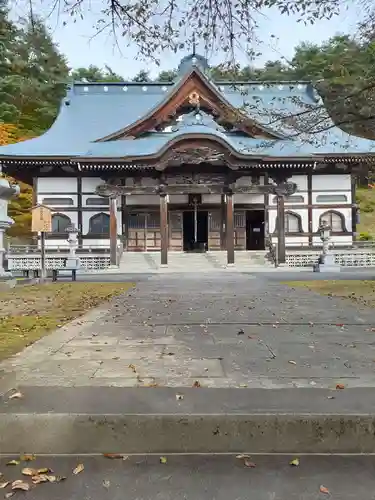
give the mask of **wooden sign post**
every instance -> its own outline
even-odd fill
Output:
[[[46,233],[52,232],[52,211],[47,207],[43,205],[36,205],[32,210],[32,232],[41,233],[41,280],[45,279],[46,275],[45,242],[45,237]]]

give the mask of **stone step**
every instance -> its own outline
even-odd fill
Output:
[[[3,454],[17,454],[27,452],[38,454],[154,453],[237,453],[243,451],[254,453],[373,453],[375,445],[375,405],[372,388],[357,388],[335,391],[324,389],[230,389],[171,387],[167,388],[65,387],[43,387],[19,386],[24,398],[10,400],[7,393],[0,402],[0,449]]]

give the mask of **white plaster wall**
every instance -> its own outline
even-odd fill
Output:
[[[104,247],[109,248],[110,246],[110,240],[108,239],[84,239],[83,242],[82,246],[86,248],[93,247]]]
[[[352,219],[351,215],[352,215],[350,206],[347,207],[349,208],[345,208],[335,209],[332,207],[334,210],[343,214],[345,219],[345,227],[346,231],[351,232],[352,230]],[[319,227],[319,219],[322,214],[328,211],[327,209],[320,209],[314,208],[312,212],[312,230],[313,232],[317,232]]]
[[[160,203],[160,197],[157,195],[131,195],[126,197],[126,204],[127,206],[138,205],[159,205]]]
[[[63,205],[47,203],[45,205],[52,208],[55,211],[57,207],[65,207],[67,206],[72,207],[77,206],[77,195],[61,194],[54,195],[42,194],[38,194],[37,197],[37,203],[39,204],[43,203],[43,199],[49,198],[53,199],[54,198],[65,198],[72,199],[73,201],[73,205]]]
[[[303,203],[301,200],[301,202],[290,200],[292,201],[285,200],[285,206],[292,205],[300,205],[302,206],[308,202],[308,195],[307,193],[297,192],[294,194],[303,197]],[[276,195],[269,195],[269,204],[275,206],[277,205],[277,202]]]
[[[91,205],[86,205],[88,197],[89,198],[99,198],[101,197],[95,194],[90,194],[88,195],[82,195],[82,203],[83,207],[95,207],[95,205],[89,204]],[[120,207],[121,207],[121,197],[120,195],[117,199],[117,206]],[[100,209],[101,207],[105,209],[105,208],[109,207],[109,203],[106,207],[106,205],[98,205],[96,206]]]
[[[67,193],[71,192],[73,193],[77,193],[77,177],[51,177],[49,178],[41,177],[37,179],[37,192],[38,194],[42,193],[46,194],[51,192],[54,193]]]
[[[300,191],[306,191],[308,190],[307,175],[293,175],[292,177],[288,179],[288,182],[291,182],[297,184],[297,192]]]
[[[69,247],[69,244],[67,240],[55,239],[57,240],[51,239],[46,239],[45,244],[46,248],[62,248]],[[39,240],[38,246],[40,247],[40,242]]]
[[[352,244],[353,239],[351,235],[347,235],[339,236],[333,235],[331,241],[333,244],[334,242],[335,247],[340,246],[347,246]],[[322,241],[321,241],[319,236],[314,236],[313,239],[313,246],[318,246],[322,247]]]
[[[309,245],[308,236],[300,235],[296,236],[286,236],[285,241],[286,248],[287,247],[296,247],[294,246],[308,247]],[[278,240],[277,236],[276,235],[272,235],[272,240],[273,244],[277,244]]]
[[[99,178],[93,178],[91,177],[87,178],[83,177],[82,180],[82,191],[84,192],[91,193],[95,193],[96,188],[100,185],[104,184],[103,180]]]
[[[202,197],[202,204],[221,204],[221,195],[217,194],[203,194]]]
[[[181,204],[188,203],[188,195],[180,194],[177,194],[173,195],[169,195],[169,203],[172,204]],[[160,198],[159,197],[158,202],[160,202]]]
[[[260,204],[264,205],[264,195],[260,194],[234,194],[234,204]]]
[[[314,174],[312,177],[312,190],[331,191],[337,192],[339,190],[351,191],[351,178],[350,174],[336,174],[332,175]]]
[[[337,204],[341,205],[346,203],[350,204],[352,203],[351,196],[351,189],[349,190],[343,190],[338,192],[337,190],[314,192],[312,194],[312,202],[313,204],[317,204],[332,205],[333,207]],[[317,197],[321,195],[325,195],[326,196],[333,195],[331,196],[340,195],[344,195],[348,198],[346,202],[342,201],[337,202],[335,201],[328,201],[320,202],[322,201],[317,201]]]

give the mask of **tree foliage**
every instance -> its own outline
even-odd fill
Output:
[[[115,72],[108,66],[103,69],[98,67],[94,65],[91,65],[86,68],[82,67],[72,70],[70,74],[70,79],[74,81],[81,82],[119,82],[124,81],[124,77],[120,75]]]
[[[32,190],[31,186],[25,183],[17,181],[11,177],[7,176],[11,183],[17,183],[20,187],[20,193],[18,197],[11,200],[9,207],[9,216],[14,219],[14,224],[9,228],[8,233],[11,236],[23,238],[28,238],[31,234],[31,219],[32,197]],[[23,131],[20,131],[14,124],[4,124],[0,124],[0,145],[4,145],[22,141],[31,137],[23,136]]]

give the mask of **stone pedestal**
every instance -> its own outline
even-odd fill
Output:
[[[80,259],[76,254],[76,250],[78,246],[78,230],[73,225],[67,228],[69,236],[68,235],[69,251],[69,255],[66,261],[66,269],[80,269]]]
[[[335,263],[335,260],[334,255],[330,254],[325,254],[327,255],[321,255],[319,259],[319,261],[314,267],[314,272],[338,272],[340,271],[340,267],[339,265]]]
[[[4,267],[5,245],[5,231],[13,224],[13,220],[8,216],[8,205],[11,198],[18,195],[20,191],[19,186],[15,185],[10,185],[9,181],[2,177],[0,177],[0,281],[10,280],[12,277],[11,273],[5,271]],[[1,170],[0,173],[1,176]]]

